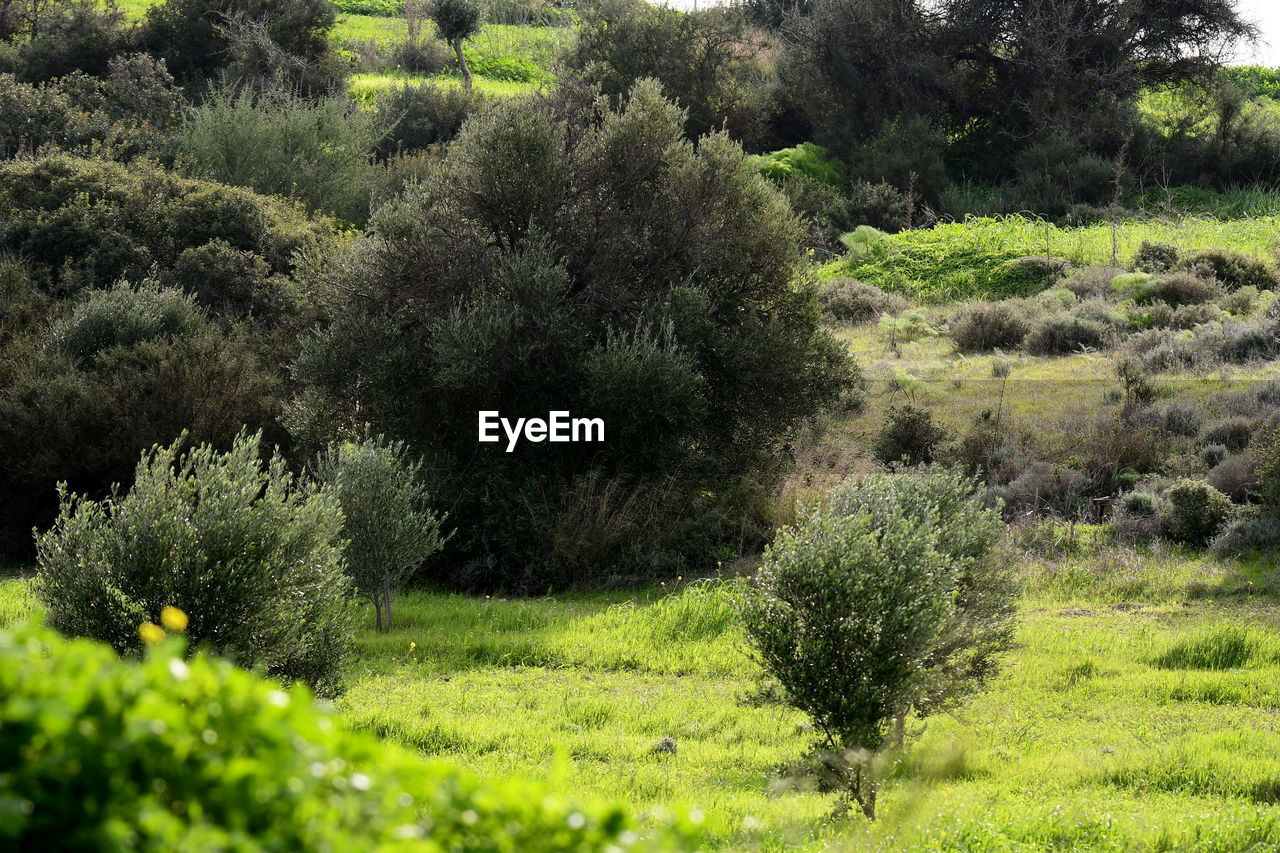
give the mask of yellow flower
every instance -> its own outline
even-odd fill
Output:
[[[411,641],[409,645],[410,652],[416,649],[416,642]]]
[[[139,628],[139,634],[143,641],[150,645],[156,645],[162,642],[165,637],[165,630],[159,626],[148,621],[141,624]]]
[[[180,633],[185,631],[188,625],[188,618],[184,611],[174,606],[165,606],[161,612],[161,622],[165,629],[176,633]]]

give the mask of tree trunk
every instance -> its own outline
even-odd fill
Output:
[[[379,596],[375,595],[373,598],[373,602],[375,609],[376,628],[380,633],[383,629],[382,610],[382,604]]]
[[[392,598],[393,594],[392,590],[389,586],[383,591],[384,601],[384,608],[386,616],[384,630],[389,632],[392,628]]]
[[[453,46],[455,51],[463,81],[464,86],[469,92],[472,88],[472,78],[463,52],[462,41],[460,38],[453,41]]]

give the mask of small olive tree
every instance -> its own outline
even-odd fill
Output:
[[[188,637],[245,666],[260,668],[271,676],[308,681],[321,694],[336,692],[341,664],[350,646],[354,614],[340,552],[341,510],[334,494],[295,482],[279,455],[264,464],[260,456],[260,436],[241,434],[225,454],[206,444],[180,454],[181,441],[143,453],[129,493],[97,501],[63,491],[60,513],[51,529],[38,537],[36,591],[47,608],[49,625],[66,634],[103,640],[123,652],[141,649],[140,624],[159,621],[162,608],[175,605],[189,615]]]
[[[419,479],[420,463],[408,461],[403,443],[373,438],[355,442],[334,443],[318,455],[314,467],[315,478],[336,493],[344,515],[342,534],[347,543],[345,551],[347,569],[357,590],[374,604],[377,629],[385,631],[392,627],[392,600],[395,593],[427,557],[441,549],[445,540],[441,533],[441,518],[428,507],[428,492]]]
[[[874,819],[878,782],[873,761],[887,748],[902,744],[906,716],[913,712],[923,716],[960,701],[995,670],[996,655],[1008,645],[1011,635],[1012,593],[1004,563],[993,552],[1000,528],[999,515],[978,505],[973,482],[948,469],[930,468],[873,477],[839,489],[825,507],[814,511],[795,528],[783,531],[766,553],[764,563],[742,606],[747,635],[759,660],[778,679],[792,704],[810,715],[821,735],[826,764],[868,818]]]
[[[457,58],[464,85],[469,90],[472,86],[472,80],[462,47],[462,41],[479,32],[482,16],[482,9],[475,0],[430,0],[428,14],[436,24],[440,36],[453,47]]]

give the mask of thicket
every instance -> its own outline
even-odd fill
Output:
[[[328,328],[305,341],[295,373],[306,384],[294,420],[301,435],[327,435],[358,418],[422,455],[459,534],[430,577],[446,584],[533,589],[651,573],[706,558],[760,501],[778,471],[778,447],[803,420],[837,401],[856,375],[839,346],[818,327],[818,306],[812,289],[797,286],[799,226],[784,202],[725,136],[704,137],[696,148],[684,139],[682,114],[651,83],[638,86],[617,111],[569,91],[543,101],[493,104],[467,122],[430,178],[373,215],[367,235],[306,272],[313,286],[332,300]],[[523,443],[509,454],[499,445],[476,445],[476,411],[495,410],[510,418],[543,415],[549,407],[605,420],[604,443]]]

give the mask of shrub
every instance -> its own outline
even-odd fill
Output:
[[[1159,537],[1160,529],[1158,516],[1159,500],[1157,496],[1149,492],[1133,491],[1120,496],[1114,511],[1114,524],[1116,533],[1121,537],[1138,542],[1150,542]]]
[[[779,532],[743,605],[744,624],[753,648],[766,668],[782,684],[789,702],[812,717],[830,766],[867,817],[874,818],[877,784],[874,756],[901,738],[901,720],[912,711],[931,713],[938,697],[971,691],[994,671],[996,655],[1010,643],[1011,599],[1007,579],[991,552],[1000,529],[997,516],[974,505],[973,485],[954,473],[922,472],[900,488],[894,475],[881,475],[846,488],[830,511],[814,512],[794,529]]]
[[[1175,542],[1198,546],[1208,543],[1217,533],[1231,515],[1231,502],[1225,495],[1206,483],[1187,479],[1179,479],[1168,489],[1160,513],[1161,526],[1165,534]]]
[[[1242,287],[1251,286],[1259,290],[1271,290],[1277,285],[1276,273],[1267,263],[1251,256],[1227,249],[1213,249],[1199,252],[1182,259],[1177,266],[1181,269],[1209,272],[1226,290],[1232,291]]]
[[[1200,406],[1195,403],[1187,402],[1170,402],[1158,409],[1158,427],[1171,435],[1187,437],[1193,437],[1199,435],[1203,422],[1203,412]]]
[[[1041,461],[1034,461],[1029,464],[1009,483],[992,491],[993,496],[1003,500],[1006,513],[1052,513],[1071,519],[1078,517],[1085,508],[1090,484],[1089,477],[1073,469]]]
[[[1057,258],[1038,256],[1029,256],[1004,261],[992,272],[989,285],[994,292],[1010,294],[1032,294],[1043,290],[1059,280],[1069,265],[1067,261]]]
[[[923,307],[903,309],[897,315],[881,314],[879,328],[887,335],[890,347],[894,347],[937,334],[938,330],[929,323],[927,310]]]
[[[1280,511],[1280,426],[1273,426],[1262,431],[1250,453],[1254,466],[1255,483],[1254,488],[1255,495],[1268,510],[1273,513]]]
[[[684,141],[680,112],[645,83],[619,111],[577,110],[567,89],[541,100],[493,102],[467,121],[434,174],[376,212],[367,233],[334,255],[316,258],[304,276],[333,307],[325,328],[304,343],[296,374],[306,387],[297,407],[299,435],[327,436],[364,423],[424,456],[434,491],[460,531],[430,575],[440,583],[545,591],[551,586],[646,575],[710,557],[745,513],[737,500],[749,483],[756,495],[778,481],[780,448],[803,420],[836,404],[857,376],[840,346],[819,327],[819,308],[813,288],[793,286],[801,267],[800,227],[781,196],[724,136],[709,136],[694,147]],[[520,443],[514,451],[476,441],[476,411],[545,412],[549,403],[576,416],[604,419],[606,442]],[[616,509],[629,534],[593,538],[596,548],[565,541],[609,525],[575,525],[573,508],[602,491],[612,496],[608,504],[584,504],[600,517]],[[580,554],[573,565],[555,564],[549,553]],[[679,540],[675,534],[704,524],[704,534]]]
[[[41,81],[63,77],[76,71],[83,71],[96,76],[104,73],[112,57],[126,50],[134,39],[123,13],[115,2],[97,3],[84,0],[68,0],[64,2],[46,4],[41,15],[36,8],[31,8],[33,36],[19,48],[20,70],[26,80]],[[34,18],[41,18],[37,29]]]
[[[1198,455],[1201,460],[1211,468],[1223,462],[1229,454],[1228,448],[1222,444],[1208,444],[1203,447]]]
[[[1214,554],[1221,557],[1230,557],[1250,553],[1271,556],[1280,551],[1280,516],[1273,511],[1265,511],[1245,515],[1230,522],[1213,538],[1210,547]]]
[[[279,276],[273,276],[266,261],[255,253],[234,248],[224,240],[214,239],[203,245],[185,249],[178,256],[165,278],[172,286],[188,293],[217,316],[233,318],[251,316],[273,321],[286,311],[289,303],[289,289]]]
[[[1159,280],[1150,274],[1143,272],[1134,272],[1118,275],[1112,280],[1111,285],[1113,292],[1122,298],[1131,299],[1139,303],[1149,301],[1154,298],[1159,286]]]
[[[1244,316],[1252,312],[1259,298],[1259,293],[1256,287],[1251,285],[1241,287],[1222,296],[1217,303],[1221,309],[1233,315]]]
[[[949,325],[949,331],[958,348],[964,351],[983,351],[995,349],[1015,349],[1021,346],[1030,329],[1030,324],[1024,312],[1007,302],[980,302],[965,308],[958,312]]]
[[[884,421],[875,438],[873,452],[876,457],[887,464],[901,462],[914,465],[932,461],[934,454],[946,436],[945,431],[935,423],[931,411],[911,404],[905,404],[900,406],[891,406],[887,412]]]
[[[886,182],[853,181],[845,191],[840,203],[840,216],[845,232],[863,224],[890,233],[899,231],[908,226],[908,200],[904,194]]]
[[[204,322],[191,299],[178,291],[166,290],[150,285],[134,288],[125,282],[109,290],[92,292],[73,309],[69,317],[59,322],[50,333],[48,344],[50,348],[65,355],[80,365],[90,362],[102,351],[118,346],[129,346],[162,337],[189,334],[197,330]]]
[[[164,606],[176,606],[190,614],[190,636],[246,666],[258,666],[272,676],[304,680],[323,693],[334,693],[351,637],[352,619],[339,542],[343,515],[334,494],[297,486],[278,455],[264,466],[259,459],[260,438],[239,436],[225,455],[205,444],[179,455],[178,444],[144,453],[128,494],[96,501],[63,491],[59,517],[37,541],[37,593],[47,608],[49,625],[67,634],[103,640],[122,652],[140,649],[139,624],[158,620]]]
[[[825,313],[837,321],[855,324],[867,322],[883,314],[897,315],[907,308],[908,301],[899,295],[886,292],[877,287],[848,278],[840,278],[826,283],[820,288],[818,296]]]
[[[9,810],[0,826],[0,845],[10,849],[265,850],[424,850],[505,849],[535,852],[590,851],[627,846],[639,827],[617,806],[578,804],[550,795],[543,785],[512,779],[480,779],[447,763],[426,761],[369,735],[346,730],[340,717],[318,707],[303,688],[284,692],[278,685],[200,652],[183,661],[180,640],[168,639],[141,660],[119,659],[104,645],[83,640],[67,641],[46,630],[21,629],[0,636],[0,800]],[[632,850],[695,848],[699,842],[690,823],[654,826]],[[168,625],[179,629],[183,614],[170,611]]]
[[[479,104],[479,96],[460,88],[427,84],[405,85],[393,88],[379,97],[377,104],[378,124],[383,136],[378,149],[385,155],[403,151],[415,151],[452,140],[457,134],[466,118]]]
[[[161,280],[183,251],[219,239],[233,248],[259,255],[273,273],[290,271],[296,251],[326,242],[331,231],[324,224],[308,219],[293,205],[240,189],[180,177],[144,164],[123,165],[59,155],[32,162],[12,162],[0,165],[0,249],[32,259],[32,270],[47,291],[67,293],[88,287],[109,285],[121,279],[139,281],[153,274]]]
[[[1106,296],[1113,292],[1111,286],[1116,277],[1124,273],[1117,268],[1111,267],[1083,267],[1067,271],[1057,284],[1071,291],[1082,299]]]
[[[1217,420],[1205,426],[1199,435],[1204,442],[1223,445],[1232,452],[1238,452],[1245,449],[1250,443],[1256,424],[1255,419],[1244,416],[1232,416]]]
[[[363,222],[368,212],[370,191],[375,172],[370,157],[376,141],[372,118],[344,98],[300,99],[284,93],[266,94],[220,90],[195,109],[184,127],[179,154],[187,169],[207,178],[301,201],[312,210],[333,215],[350,222]]]
[[[743,15],[730,8],[711,8],[692,12],[629,0],[601,0],[584,9],[574,42],[565,57],[566,64],[613,99],[621,98],[642,80],[657,80],[666,95],[685,109],[684,129],[691,139],[725,128],[733,138],[749,144],[763,135],[763,121],[768,107],[755,54],[758,44]],[[818,146],[801,146],[786,156],[794,168],[827,178],[838,171]]]
[[[1177,264],[1180,258],[1180,253],[1177,247],[1169,244],[1144,240],[1140,245],[1134,256],[1134,266],[1140,271],[1152,274],[1161,274],[1171,271]]]
[[[1252,461],[1248,454],[1233,454],[1224,458],[1209,471],[1205,479],[1208,484],[1239,504],[1246,501],[1252,489],[1254,477]]]
[[[260,24],[270,42],[259,49],[291,58],[294,66],[304,66],[324,60],[332,50],[327,37],[336,19],[335,7],[327,0],[237,0],[232,5],[214,0],[167,0],[148,9],[143,30],[143,39],[153,53],[165,59],[169,70],[183,83],[202,82],[212,77],[219,68],[232,59],[232,38],[235,22]]]
[[[1109,330],[1100,322],[1064,312],[1049,315],[1033,323],[1025,339],[1025,345],[1029,353],[1037,355],[1060,355],[1104,346],[1110,337]]]
[[[797,177],[804,177],[835,188],[842,188],[845,183],[845,166],[825,148],[809,142],[783,149],[759,156],[754,160],[763,175],[776,183],[780,184]]]
[[[317,481],[334,491],[343,512],[342,532],[346,567],[357,590],[374,604],[378,630],[392,629],[392,599],[409,576],[432,554],[440,550],[444,543],[440,533],[441,519],[429,508],[429,496],[419,477],[421,464],[407,461],[403,444],[379,439],[331,444],[317,459],[313,468]]]
[[[1193,329],[1204,324],[1216,321],[1220,316],[1219,312],[1213,305],[1205,304],[1190,304],[1179,306],[1173,313],[1169,320],[1167,325],[1175,329]]]
[[[1219,287],[1214,282],[1186,272],[1175,272],[1157,279],[1154,290],[1150,294],[1151,299],[1160,300],[1173,306],[1184,306],[1203,303],[1211,301],[1219,294]]]

